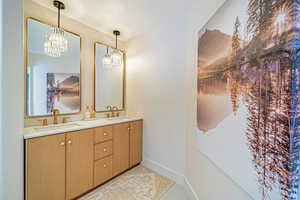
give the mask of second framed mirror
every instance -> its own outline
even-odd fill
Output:
[[[97,42],[94,44],[95,60],[94,62],[95,66],[94,73],[95,73],[94,88],[94,108],[96,112],[108,112],[110,108],[115,107],[116,110],[121,111],[125,110],[125,76],[126,60],[126,56],[124,52],[110,47],[101,43]],[[118,59],[114,61],[114,53],[118,53],[120,55]]]

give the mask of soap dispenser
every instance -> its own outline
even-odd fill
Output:
[[[86,106],[85,117],[85,119],[90,119],[91,115],[89,106]]]
[[[96,119],[96,114],[95,110],[93,106],[90,106],[90,118],[94,119],[95,117]]]

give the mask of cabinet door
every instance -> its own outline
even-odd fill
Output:
[[[142,143],[143,127],[142,120],[138,120],[140,121],[135,121],[130,123],[130,167],[132,167],[138,164],[142,161],[142,150],[143,148]]]
[[[129,123],[122,123],[113,126],[113,176],[117,175],[121,173],[129,168],[129,159],[130,155],[129,150],[129,139],[130,141],[129,134]]]
[[[72,199],[90,190],[93,186],[93,182],[94,148],[94,135],[93,129],[85,130],[67,133],[66,137],[67,139],[66,143],[67,147],[67,166],[66,170],[67,176],[67,199]]]
[[[49,136],[31,139],[26,140],[26,199],[29,200],[64,200],[65,198],[65,137],[64,133],[59,135]]]

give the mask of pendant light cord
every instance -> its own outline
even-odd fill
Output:
[[[118,40],[117,42],[118,35],[116,35],[116,49],[118,49]]]
[[[58,8],[58,28],[60,28],[60,9],[61,11],[60,6],[62,5],[59,5]]]
[[[120,31],[116,30],[114,30],[113,33],[116,37],[115,40],[115,45],[116,43],[115,49],[118,49],[118,36],[120,35]]]

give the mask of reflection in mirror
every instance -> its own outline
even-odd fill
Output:
[[[44,43],[46,34],[50,31],[51,26],[30,18],[27,21],[27,50],[26,48],[27,58],[26,87],[27,93],[27,115],[28,117],[49,115],[53,109],[59,109],[61,114],[79,113],[81,108],[80,89],[80,62],[81,40],[80,36],[67,32],[65,32],[69,47],[68,51],[61,55],[61,57],[51,57],[45,54],[44,49]]]
[[[111,55],[113,49],[104,45],[99,43],[95,43],[95,110],[98,112],[102,112],[107,111],[107,106],[116,106],[120,110],[124,110],[124,78],[125,72],[124,74],[125,68],[125,55],[122,51],[122,60],[121,65],[115,65],[110,62],[107,55]]]

